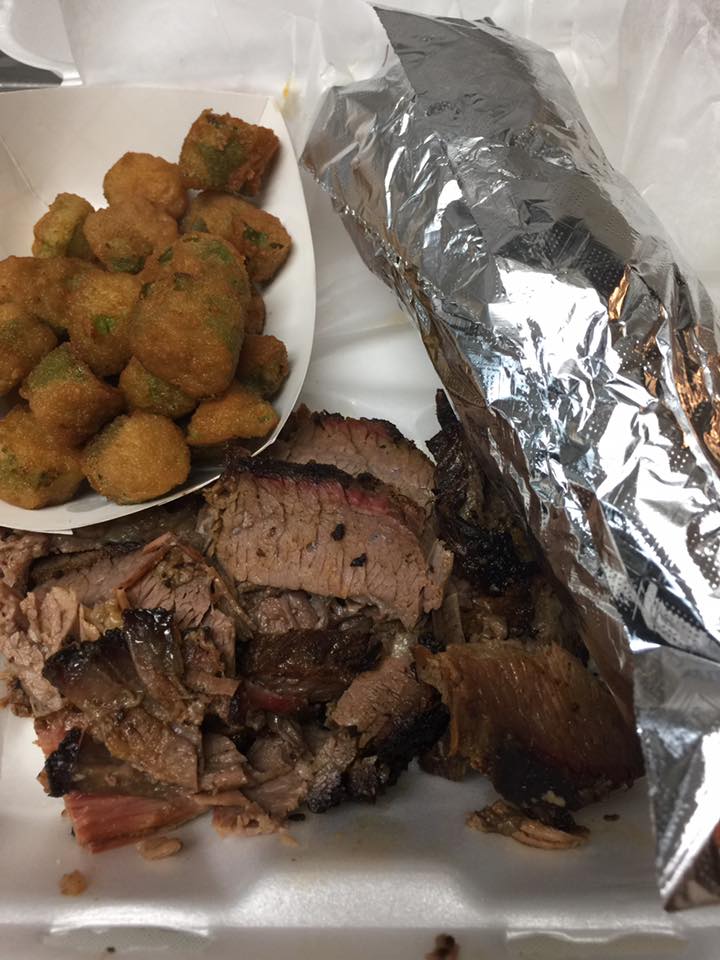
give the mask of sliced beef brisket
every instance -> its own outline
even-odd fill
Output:
[[[132,795],[89,794],[74,791],[65,797],[65,806],[71,820],[76,841],[95,854],[134,842],[143,837],[165,829],[176,827],[205,813],[208,807],[191,796],[180,796],[176,798],[160,798]]]
[[[307,592],[375,605],[387,617],[413,627],[423,612],[440,607],[444,585],[452,565],[451,555],[435,545],[423,546],[423,515],[414,504],[373,479],[356,479],[333,467],[241,459],[232,464],[223,477],[206,494],[207,504],[202,519],[210,555],[238,582]],[[345,532],[341,540],[332,536],[340,525]]]
[[[331,464],[352,475],[369,474],[394,488],[426,509],[432,501],[434,481],[434,465],[414,444],[403,436],[394,425],[384,420],[346,417],[333,413],[313,413],[302,405],[290,418],[271,451],[273,458],[304,464],[308,463]]]

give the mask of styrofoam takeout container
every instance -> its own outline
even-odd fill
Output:
[[[267,312],[266,331],[286,342],[290,365],[290,375],[273,403],[280,416],[280,424],[259,449],[264,449],[276,436],[295,405],[309,363],[315,323],[315,268],[311,234],[297,163],[283,118],[271,99],[257,95],[212,91],[119,87],[88,88],[74,87],[3,93],[0,97],[0,257],[30,254],[33,226],[59,192],[74,192],[88,199],[96,208],[105,205],[101,183],[108,168],[127,151],[149,152],[176,161],[189,126],[206,106],[273,129],[280,140],[280,151],[260,199],[262,206],[282,219],[294,242],[289,259],[273,281],[263,292]],[[0,526],[39,531],[64,531],[121,517],[177,498],[210,482],[220,474],[217,466],[196,465],[185,484],[166,497],[136,505],[117,505],[85,488],[69,503],[30,511],[0,501]]]
[[[4,864],[0,874],[0,958],[31,960],[84,960],[88,958],[259,960],[422,960],[439,932],[454,934],[465,960],[717,960],[720,910],[712,908],[671,915],[661,910],[653,876],[653,845],[644,783],[579,813],[578,820],[592,828],[588,846],[563,853],[528,850],[503,838],[470,833],[463,816],[494,796],[480,777],[459,785],[411,771],[374,808],[353,803],[292,826],[296,849],[271,838],[220,840],[205,819],[177,831],[186,844],[179,857],[156,863],[143,862],[131,847],[94,856],[77,847],[60,815],[61,803],[47,798],[34,779],[42,760],[29,723],[0,715],[0,840]],[[303,176],[318,268],[318,323],[313,356],[301,397],[310,407],[391,419],[420,444],[434,432],[433,393],[439,382],[419,339],[397,308],[390,292],[365,269],[325,196]],[[424,0],[445,15],[487,15],[525,33],[551,23],[536,39],[548,43],[558,36],[555,19],[573,26],[573,17],[596,11],[598,25],[612,24],[625,0],[598,0],[572,8],[529,0]],[[61,897],[57,887],[61,873],[80,868],[90,879],[87,893],[75,899]],[[614,54],[615,44],[599,45],[586,44],[572,81],[581,81],[593,53]],[[623,140],[605,137],[606,145],[618,149]],[[613,75],[600,56],[601,78]],[[603,133],[601,109],[591,119]],[[239,71],[247,49],[237,53]],[[619,96],[610,85],[608,100]]]

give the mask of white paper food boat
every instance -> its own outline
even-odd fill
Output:
[[[290,259],[263,293],[267,312],[266,332],[283,340],[288,350],[291,374],[273,403],[280,416],[280,424],[259,449],[264,449],[277,435],[294,406],[305,377],[313,343],[315,312],[315,266],[310,228],[296,159],[281,112],[270,99],[261,96],[226,92],[117,87],[70,87],[2,94],[0,101],[0,208],[3,214],[0,235],[0,257],[30,254],[32,226],[59,192],[74,192],[88,199],[96,208],[105,204],[101,186],[106,170],[127,150],[153,153],[175,162],[190,124],[206,106],[273,129],[280,140],[280,151],[262,195],[262,205],[281,219],[294,241]],[[219,466],[196,465],[184,485],[163,498],[136,505],[118,505],[86,488],[69,503],[30,511],[0,501],[0,526],[37,531],[66,531],[137,512],[155,504],[167,502],[206,485],[219,475]]]

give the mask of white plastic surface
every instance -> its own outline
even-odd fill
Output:
[[[281,421],[260,450],[273,440],[294,407],[307,370],[313,339],[315,311],[315,269],[311,235],[298,168],[283,117],[273,102],[265,96],[214,91],[187,91],[144,88],[92,88],[74,87],[5,93],[0,96],[0,203],[3,215],[0,236],[0,258],[11,254],[25,255],[30,252],[33,225],[59,191],[84,195],[96,208],[105,204],[101,188],[105,171],[127,150],[145,151],[176,161],[185,135],[194,118],[207,106],[272,128],[281,140],[280,152],[262,196],[262,205],[282,220],[294,241],[290,257],[273,282],[263,292],[267,311],[266,332],[278,336],[287,345],[291,374],[273,402]],[[218,475],[218,466],[194,466],[187,483],[168,496],[144,504],[118,505],[86,489],[66,504],[30,511],[0,501],[0,525],[29,530],[52,531],[68,530],[130,514],[176,498],[209,482]]]
[[[714,907],[671,916],[659,908],[652,872],[652,840],[643,785],[578,815],[593,831],[588,847],[558,854],[527,850],[503,839],[469,832],[463,815],[493,795],[481,779],[458,785],[412,772],[375,807],[350,805],[292,827],[300,848],[286,847],[274,839],[220,841],[203,820],[181,831],[187,849],[175,860],[148,865],[130,849],[93,857],[73,846],[57,802],[46,799],[33,779],[41,761],[28,724],[8,717],[0,777],[0,814],[4,859],[0,880],[0,955],[27,960],[106,957],[106,946],[116,947],[115,957],[231,960],[421,960],[441,931],[455,935],[466,960],[718,960],[720,911]],[[586,0],[561,4],[548,0],[428,1],[414,6],[449,15],[485,15],[557,49],[606,148],[650,198],[712,288],[720,242],[720,205],[715,146],[720,130],[709,122],[720,96],[720,82],[714,69],[717,34],[708,20],[711,4],[693,0]],[[305,63],[317,65],[306,87],[316,91],[336,79],[368,71],[374,46],[363,38],[357,4],[267,0],[256,5],[247,50],[232,13],[254,8],[247,3],[172,4],[183,11],[153,48],[144,14],[150,4],[158,20],[170,4],[127,1],[105,7],[121,35],[114,59],[101,9],[91,0],[66,0],[66,9],[78,15],[76,39],[87,79],[99,83],[122,78],[172,83],[215,69],[218,84],[257,89],[278,94],[291,82],[284,112],[297,143],[307,122],[298,100]],[[438,381],[422,346],[382,284],[367,273],[326,198],[303,177],[315,246],[318,280],[316,341],[302,397],[311,407],[387,417],[419,442],[434,430],[433,394]],[[233,22],[234,59],[226,47],[212,63],[202,53],[218,22],[218,10]],[[84,896],[72,902],[57,895],[57,878],[75,867],[86,871],[92,885]],[[194,9],[208,11],[198,43],[177,45]],[[347,21],[335,34],[305,28],[318,11]],[[275,17],[271,56],[257,47],[255,30]],[[289,26],[289,8],[306,18]],[[617,823],[602,820],[605,812],[621,814]],[[704,85],[689,82],[701,72]]]

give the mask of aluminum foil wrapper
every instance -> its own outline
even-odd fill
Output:
[[[704,288],[680,260],[657,220],[631,185],[610,166],[553,55],[486,22],[440,19],[376,8],[390,42],[385,69],[373,79],[332,89],[324,101],[304,152],[304,163],[328,192],[369,268],[393,288],[418,327],[484,469],[495,472],[521,508],[556,574],[578,601],[586,643],[605,680],[629,712],[634,705],[645,757],[655,829],[658,882],[664,904],[673,908],[720,899],[720,867],[713,835],[719,816],[714,776],[720,775],[720,411],[717,317]]]

